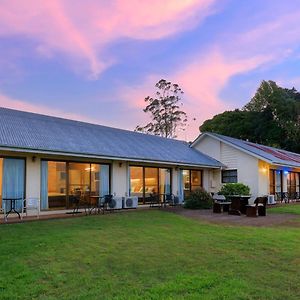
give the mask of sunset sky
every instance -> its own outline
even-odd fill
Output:
[[[153,95],[155,83],[162,78],[178,83],[185,92],[183,99],[184,107],[191,121],[186,134],[180,133],[179,138],[191,140],[197,136],[199,125],[208,118],[227,109],[240,108],[250,100],[261,80],[275,80],[280,86],[300,88],[300,0],[152,0],[60,0],[0,0],[0,106],[64,117],[132,130],[138,125],[149,121],[142,111],[145,96]]]

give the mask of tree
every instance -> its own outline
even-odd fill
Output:
[[[154,85],[157,89],[155,97],[147,96],[144,100],[147,104],[145,109],[143,111],[150,114],[152,121],[147,124],[148,125],[142,126],[138,125],[135,130],[136,131],[162,136],[168,138],[175,138],[177,130],[180,128],[184,130],[187,120],[187,116],[184,111],[180,110],[180,106],[181,96],[184,93],[178,84],[174,84],[165,80],[166,79],[162,79]]]
[[[273,81],[262,81],[254,96],[249,103],[244,106],[242,110],[228,111],[213,117],[213,119],[205,121],[200,127],[200,131],[210,131],[242,139],[246,139],[250,141],[270,146],[277,147],[296,152],[300,152],[300,94],[295,88],[289,89],[280,87]]]

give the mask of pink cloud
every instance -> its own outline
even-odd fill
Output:
[[[20,1],[14,0],[3,0],[0,7],[0,35],[19,35],[33,40],[37,43],[36,50],[38,54],[50,58],[58,52],[64,53],[72,66],[77,71],[87,70],[92,78],[97,78],[102,71],[115,62],[115,58],[104,53],[107,46],[116,39],[126,37],[136,39],[159,39],[192,28],[203,20],[207,16],[213,13],[213,5],[217,0],[165,0],[141,1],[137,0],[125,1],[121,0],[107,1],[91,0],[88,4],[84,1],[58,0],[37,1],[33,0]]]
[[[94,119],[89,117],[81,114],[77,114],[60,110],[56,109],[43,105],[35,105],[26,101],[21,100],[12,98],[6,95],[0,93],[0,107],[4,107],[12,109],[20,110],[30,112],[59,117],[75,120],[80,121],[87,122],[95,124],[99,124],[99,120],[100,122],[102,121],[98,119],[100,118]]]

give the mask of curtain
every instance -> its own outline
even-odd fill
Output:
[[[49,208],[48,205],[48,161],[41,161],[41,200],[41,209],[44,210]]]
[[[24,199],[25,193],[25,160],[21,159],[3,158],[3,172],[2,195],[3,199],[8,198],[20,198]],[[22,209],[22,201],[16,201],[16,205],[15,209],[20,213]],[[10,209],[10,203],[6,201],[2,201],[3,209],[6,204],[6,211]]]
[[[170,194],[171,192],[171,188],[170,181],[171,183],[170,176],[171,178],[171,173],[169,169],[166,169],[165,172],[165,184],[164,182],[165,188],[165,194]]]
[[[183,183],[183,178],[182,174],[183,170],[178,170],[178,191],[179,203],[182,203],[184,200]]]
[[[100,168],[100,172],[99,176],[100,180],[100,196],[103,197],[104,195],[108,195],[109,193],[110,186],[109,181],[109,165],[101,165]]]

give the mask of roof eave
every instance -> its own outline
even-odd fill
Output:
[[[88,154],[76,153],[60,151],[44,150],[38,149],[11,147],[5,147],[1,146],[0,151],[5,151],[30,153],[39,154],[53,155],[66,156],[77,157],[88,158],[108,160],[119,161],[127,161],[138,162],[153,163],[169,165],[180,166],[199,167],[203,168],[220,169],[223,167],[222,165],[218,166],[217,165],[199,164],[188,163],[180,162],[166,161],[158,160],[142,159],[126,157],[122,157],[102,155]]]

